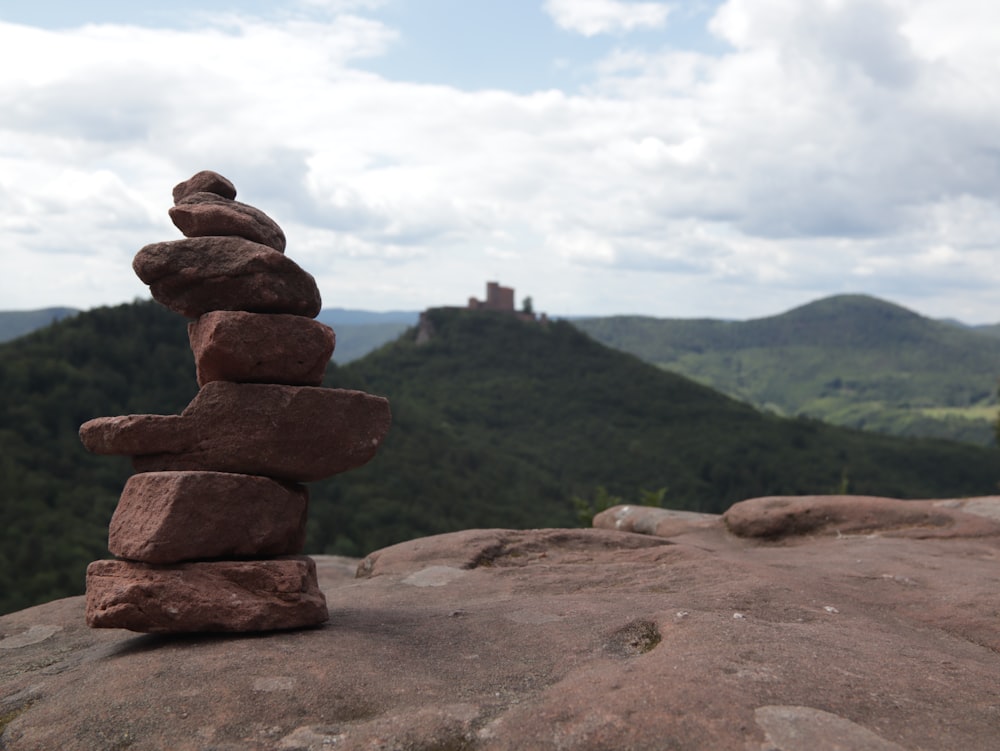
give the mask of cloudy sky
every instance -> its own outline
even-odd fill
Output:
[[[216,169],[237,184],[239,199],[263,209],[286,229],[289,256],[317,277],[326,307],[415,310],[483,295],[485,280],[499,280],[552,314],[638,313],[668,317],[748,318],[769,315],[832,293],[867,292],[929,315],[982,323],[1000,322],[1000,5],[979,0],[713,0],[657,2],[614,0],[117,0],[0,0],[0,310],[112,304],[148,295],[129,265],[144,244],[181,237],[167,217],[173,185],[201,169]]]

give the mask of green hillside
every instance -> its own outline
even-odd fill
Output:
[[[594,497],[600,487],[629,499],[666,486],[667,505],[716,512],[745,497],[775,493],[821,493],[842,490],[907,497],[957,496],[993,493],[1000,473],[995,450],[946,442],[903,440],[830,427],[811,420],[782,420],[597,343],[566,322],[539,326],[496,314],[438,310],[429,314],[436,333],[427,344],[415,345],[414,331],[346,367],[331,367],[326,385],[361,388],[390,398],[395,423],[378,457],[362,469],[312,485],[307,551],[358,554],[411,537],[470,527],[562,526],[575,523],[572,496]],[[0,346],[0,462],[0,613],[82,590],[84,567],[93,559],[106,557],[107,524],[130,469],[126,459],[91,456],[78,444],[76,427],[91,416],[179,412],[195,394],[194,370],[183,319],[149,302],[94,310]]]
[[[1000,339],[984,331],[934,321],[887,302],[858,294],[827,298],[777,316],[740,322],[619,317],[581,320],[574,323],[601,343],[636,355],[663,368],[687,376],[737,398],[782,415],[806,415],[837,424],[899,435],[944,437],[989,445],[993,443],[997,379],[1000,374]]]
[[[81,423],[95,416],[155,412],[179,412],[197,391],[184,320],[152,302],[91,310],[0,345],[0,573],[0,613],[82,591],[85,563],[106,555],[107,524],[130,468],[126,458],[91,456],[81,446],[76,433]]]
[[[995,337],[1000,338],[1000,324],[987,324],[989,325],[974,326],[973,330],[980,333]]]

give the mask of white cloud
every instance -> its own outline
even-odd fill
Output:
[[[641,29],[657,29],[665,26],[670,9],[667,4],[659,2],[624,2],[620,0],[546,0],[543,7],[559,27],[589,37],[601,34],[628,32]]]
[[[127,265],[139,246],[179,235],[166,218],[172,184],[202,168],[216,169],[234,180],[243,199],[267,211],[286,228],[290,255],[318,277],[328,305],[412,309],[432,304],[461,303],[489,277],[514,285],[550,312],[736,316],[762,315],[833,292],[869,291],[937,315],[956,315],[956,300],[971,320],[1000,320],[993,291],[1000,286],[1000,101],[994,85],[999,46],[979,31],[985,15],[941,18],[934,3],[896,0],[729,0],[711,26],[732,48],[718,57],[674,50],[644,51],[622,45],[600,65],[592,84],[581,93],[476,91],[391,81],[359,70],[357,60],[388,50],[398,32],[359,15],[295,16],[276,23],[243,18],[184,31],[98,25],[54,33],[0,23],[0,226],[5,242],[0,308],[95,304],[129,299],[142,290]]]

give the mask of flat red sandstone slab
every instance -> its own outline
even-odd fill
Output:
[[[308,556],[267,560],[195,562],[170,566],[156,566],[121,560],[101,560],[91,563],[87,568],[86,622],[91,628],[118,628],[151,633],[182,632],[239,632],[280,630],[317,626],[329,618],[324,594],[318,589],[315,564]]]
[[[97,418],[81,425],[80,436],[85,447],[93,453],[131,455],[137,472],[172,470],[211,470],[257,475],[299,482],[314,481],[361,466],[373,457],[392,423],[388,400],[359,391],[261,384],[240,384],[217,381],[206,384],[181,415],[136,415]]]
[[[919,539],[870,533],[853,535],[815,534],[776,544],[737,536],[694,516],[689,532],[670,540],[604,530],[475,530],[410,541],[367,557],[356,580],[346,559],[316,560],[331,619],[323,628],[270,634],[267,638],[159,638],[84,626],[82,597],[68,598],[0,617],[0,709],[9,719],[0,743],[8,751],[86,751],[105,748],[266,751],[281,749],[474,749],[478,751],[665,751],[832,751],[960,751],[997,749],[1000,631],[997,627],[997,572],[1000,565],[1000,537]],[[1000,518],[1000,498],[948,502]]]
[[[317,321],[302,316],[250,313],[239,311],[213,311],[188,324],[188,334],[195,358],[199,387],[216,380],[294,385],[319,385],[335,346],[335,335],[331,328]]]
[[[305,486],[278,482],[265,477],[210,471],[141,472],[128,479],[110,524],[109,551],[119,557],[152,564],[169,564],[201,559],[293,555],[300,553],[304,545],[308,495]]]
[[[164,306],[189,318],[195,318],[214,310],[242,310],[261,313],[284,313],[314,318],[321,309],[321,297],[314,278],[281,252],[267,246],[238,237],[212,237],[190,238],[147,245],[138,252],[133,261],[133,269],[142,281],[149,285],[153,297]]]
[[[223,197],[211,192],[197,192],[180,199],[168,212],[174,224],[188,238],[211,236],[236,236],[270,247],[280,252],[284,252],[286,245],[285,235],[277,223],[262,211],[252,206]]]
[[[960,506],[951,508],[938,501],[904,500],[865,496],[830,495],[826,496],[775,496],[750,499],[733,505],[722,517],[727,529],[738,536],[771,540],[814,534],[855,534],[876,532],[883,535],[925,538],[942,537],[974,537],[1000,534],[1000,521],[964,512]]]
[[[714,514],[636,505],[618,505],[596,514],[592,521],[594,528],[615,530],[623,532],[631,532],[662,537],[670,537],[690,532],[718,527],[722,524],[720,517]]]

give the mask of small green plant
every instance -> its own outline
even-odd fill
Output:
[[[847,495],[852,493],[852,486],[851,479],[848,472],[848,468],[844,466],[841,471],[840,479],[836,489],[835,494],[840,495]]]
[[[639,489],[639,496],[638,505],[662,508],[666,499],[667,487],[664,486],[656,490]]]
[[[571,500],[579,525],[583,527],[590,527],[594,516],[601,512],[618,505],[629,503],[623,497],[611,494],[604,485],[599,485],[595,490],[592,498],[586,498],[576,495],[572,496]],[[662,487],[656,490],[639,489],[636,505],[662,508],[666,499],[667,487]]]

